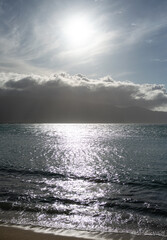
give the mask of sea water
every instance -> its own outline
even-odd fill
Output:
[[[110,124],[8,124],[0,124],[0,224],[12,224],[24,226],[33,226],[57,229],[72,229],[103,233],[131,233],[139,235],[152,235],[167,236],[167,125]]]

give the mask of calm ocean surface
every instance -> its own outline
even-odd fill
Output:
[[[154,235],[167,236],[167,125],[109,124],[18,124],[14,125],[0,124],[0,224],[14,224],[43,227],[92,231],[103,232],[119,232],[132,233],[142,235],[147,234]]]

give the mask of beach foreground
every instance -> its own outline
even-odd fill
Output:
[[[35,240],[70,240],[74,240],[72,239],[79,240],[85,240],[85,238],[69,237],[63,236],[59,236],[49,233],[39,233],[29,230],[20,229],[12,227],[5,227],[1,226],[0,229],[0,239],[3,240],[30,240],[28,239]],[[87,240],[89,240],[88,238]]]
[[[92,233],[92,235],[90,232],[90,238],[88,237],[79,237],[74,235],[74,232],[72,235],[74,236],[70,236],[56,235],[56,230],[54,234],[54,232],[35,232],[35,229],[29,230],[23,228],[13,227],[4,226],[0,226],[0,240],[47,240],[89,240],[93,239],[102,240],[167,240],[167,237],[163,236],[143,235],[144,236],[139,235],[135,235],[126,233],[111,233],[107,235],[104,234],[106,233],[102,233],[97,235]]]

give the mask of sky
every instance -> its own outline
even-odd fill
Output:
[[[10,95],[12,91],[23,91],[23,89],[31,89],[36,85],[46,86],[46,83],[55,82],[55,86],[60,86],[60,81],[63,85],[68,85],[72,89],[77,87],[83,87],[97,93],[101,102],[120,107],[127,107],[131,106],[144,107],[151,110],[167,111],[167,83],[166,79],[167,71],[167,13],[167,0],[161,0],[66,0],[0,0],[0,98],[4,93]]]

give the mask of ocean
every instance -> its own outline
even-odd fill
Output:
[[[125,233],[140,236],[149,235],[167,238],[167,125],[117,124],[0,124],[0,225],[14,225],[26,227],[35,227],[41,229],[48,229],[86,231],[91,234],[96,233],[96,239],[100,239],[109,237],[111,233]]]

